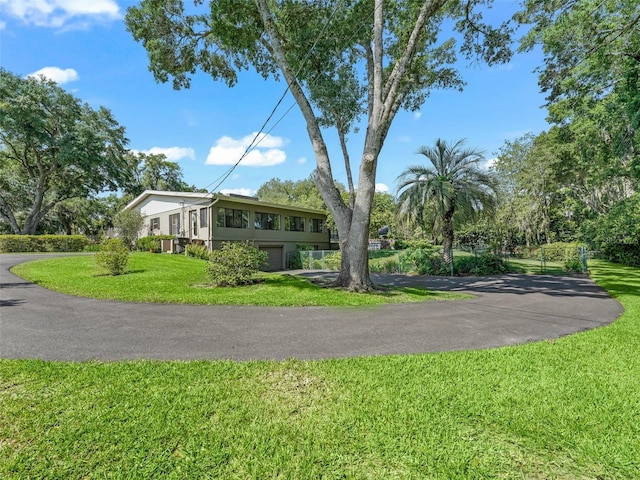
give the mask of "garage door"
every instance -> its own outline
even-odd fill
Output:
[[[283,246],[259,246],[259,250],[264,251],[268,253],[268,267],[267,265],[264,270],[271,271],[283,270]]]

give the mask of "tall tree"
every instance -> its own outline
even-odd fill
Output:
[[[484,159],[482,153],[474,149],[464,148],[464,139],[451,144],[438,138],[434,147],[422,146],[417,153],[425,156],[431,164],[427,166],[418,165],[407,168],[398,178],[399,186],[398,208],[401,215],[409,215],[423,222],[430,220],[436,229],[442,233],[445,260],[450,263],[452,259],[451,253],[454,239],[454,215],[469,217],[479,210],[490,211],[494,208],[497,184],[492,174],[481,168],[480,164]]]
[[[131,185],[125,189],[125,193],[134,197],[140,194],[145,190],[174,191],[194,191],[194,187],[188,185],[183,179],[183,174],[179,164],[168,160],[164,154],[148,154],[140,152],[130,152],[131,162],[137,165],[135,178]]]
[[[467,54],[480,56],[490,63],[507,60],[511,52],[505,47],[510,33],[505,24],[498,30],[484,24],[477,7],[491,2],[476,0],[323,0],[311,2],[294,2],[287,0],[234,0],[210,1],[206,7],[198,0],[187,14],[182,0],[143,0],[138,7],[129,8],[126,18],[127,27],[148,51],[151,70],[158,81],[168,81],[172,76],[174,88],[189,87],[189,76],[199,69],[233,87],[239,71],[252,66],[263,76],[283,77],[305,120],[316,159],[315,181],[326,205],[334,217],[340,239],[342,262],[337,284],[356,290],[366,290],[372,287],[368,269],[368,240],[378,158],[391,124],[400,108],[418,109],[432,88],[461,88],[462,82],[453,66],[456,51],[454,40],[442,36],[440,30],[447,17],[463,36],[462,50]],[[336,187],[322,126],[332,124],[340,134],[347,134],[359,115],[366,115],[367,121],[357,180],[346,202]],[[336,94],[346,85],[358,85],[350,91],[357,96]],[[349,172],[349,156],[344,157]]]
[[[130,181],[135,167],[127,162],[125,154],[127,141],[124,130],[106,108],[93,109],[45,78],[22,78],[0,68],[0,220],[6,222],[15,234],[32,234],[37,231],[39,223],[48,212],[62,201],[73,198],[86,198],[106,190],[114,190]]]
[[[574,136],[573,142],[584,151],[603,146],[607,151],[609,158],[619,165],[629,179],[626,196],[630,195],[640,180],[640,1],[592,0],[566,2],[543,0],[526,0],[522,11],[515,16],[518,21],[531,26],[520,47],[525,50],[541,44],[544,54],[544,64],[539,70],[539,84],[547,96],[550,120],[562,126],[569,126]]]

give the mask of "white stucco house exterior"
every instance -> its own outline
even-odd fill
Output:
[[[253,197],[191,192],[181,192],[146,190],[127,205],[124,209],[138,209],[144,217],[144,226],[139,235],[143,237],[150,235],[170,235],[207,246],[210,250],[219,248],[222,242],[233,241],[249,241],[256,247],[269,253],[269,270],[281,270],[287,267],[286,262],[288,254],[296,251],[296,245],[309,245],[316,249],[327,250],[331,248],[330,234],[326,228],[326,212],[292,206],[262,202]],[[167,241],[167,246],[162,250],[170,250],[173,244]]]

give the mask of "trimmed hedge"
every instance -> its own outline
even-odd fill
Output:
[[[85,235],[0,235],[0,253],[48,252],[81,252],[91,243]]]
[[[151,251],[158,254],[161,250],[161,241],[175,238],[175,235],[153,235],[144,237],[137,240],[136,245],[137,249],[141,251]]]

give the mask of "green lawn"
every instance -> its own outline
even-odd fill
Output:
[[[129,263],[129,273],[117,276],[106,275],[97,270],[93,256],[77,256],[47,259],[27,263],[13,267],[12,272],[44,287],[64,293],[95,298],[137,302],[277,306],[360,306],[433,300],[446,300],[470,298],[469,295],[452,292],[439,292],[416,288],[397,288],[380,290],[370,293],[354,293],[341,290],[322,288],[302,278],[279,274],[261,274],[265,282],[241,288],[211,288],[206,285],[205,261],[178,255],[162,255],[146,253],[133,253]]]
[[[318,361],[254,362],[115,362],[64,363],[36,361],[0,361],[0,478],[45,478],[56,479],[105,478],[344,479],[640,479],[640,270],[595,261],[591,266],[594,278],[625,305],[625,314],[612,325],[553,341],[479,351]]]

